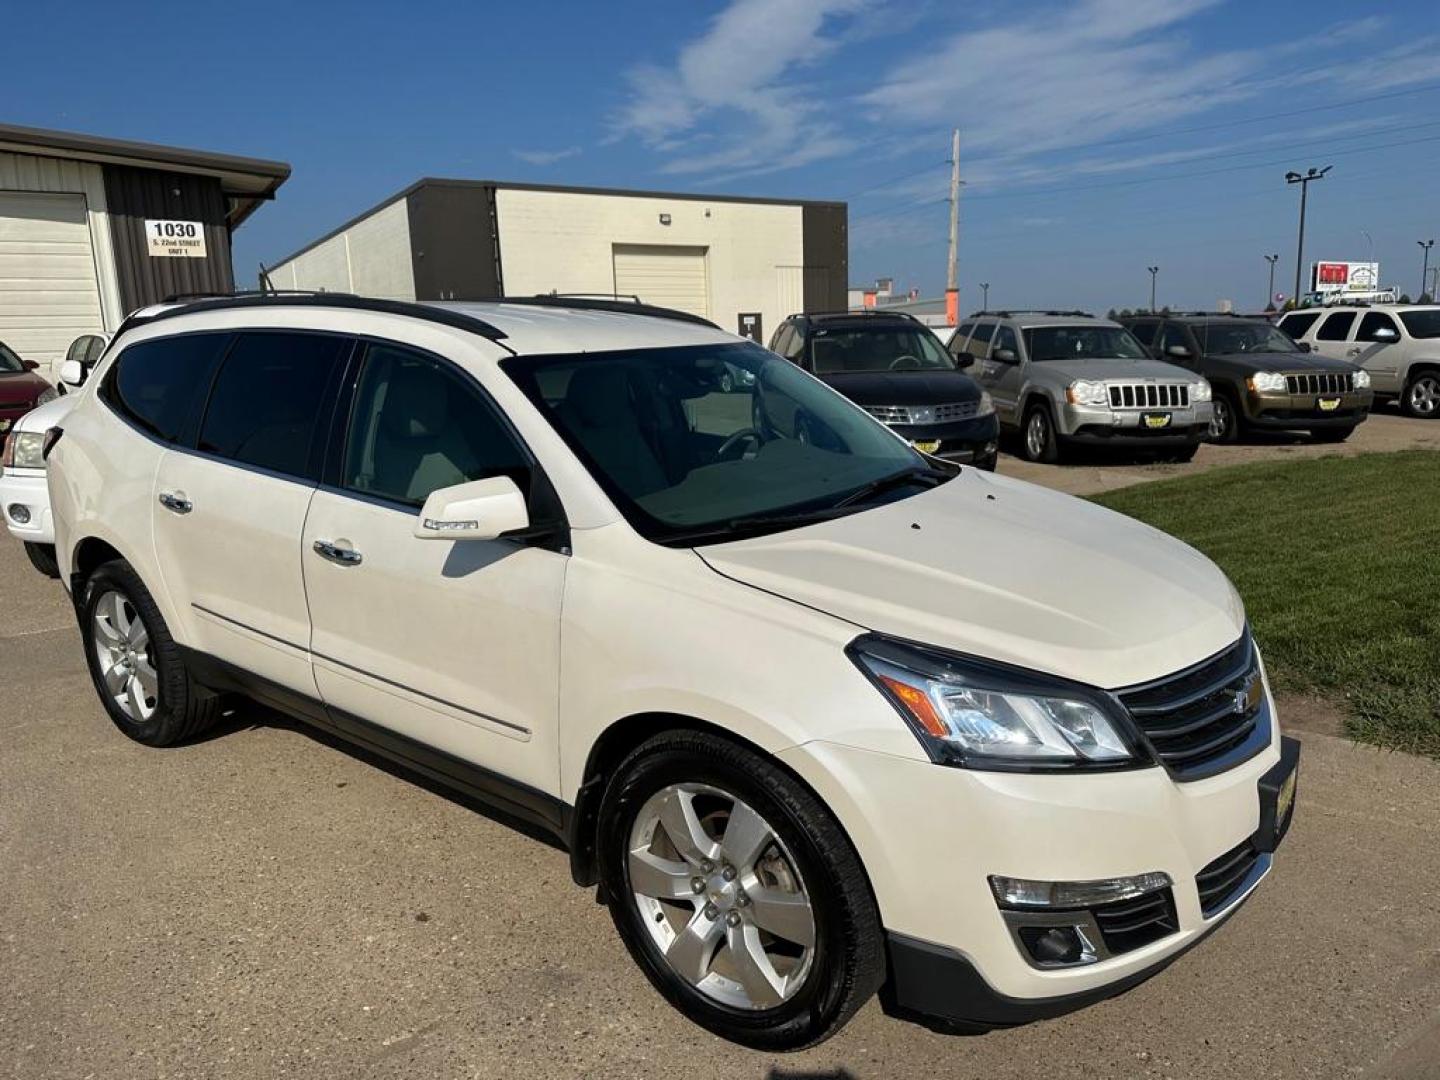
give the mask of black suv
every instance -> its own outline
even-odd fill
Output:
[[[1000,429],[991,398],[976,382],[956,369],[956,362],[929,328],[907,314],[878,311],[859,313],[816,313],[790,316],[776,329],[769,348],[816,376],[866,410],[925,454],[994,470]],[[793,417],[798,429],[806,420]]]
[[[1373,401],[1369,375],[1355,364],[1314,354],[1263,318],[1200,312],[1125,317],[1120,320],[1156,358],[1197,371],[1212,384],[1213,414],[1209,435],[1212,442],[1232,442],[1245,433],[1264,430],[1304,430],[1319,442],[1343,442],[1368,415]]]

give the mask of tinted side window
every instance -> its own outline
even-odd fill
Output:
[[[1180,346],[1187,349],[1191,348],[1183,327],[1177,323],[1167,323],[1159,336],[1157,349],[1163,359],[1168,353],[1168,349],[1173,346]]]
[[[1154,344],[1156,332],[1159,326],[1159,322],[1152,320],[1141,320],[1127,325],[1131,332],[1140,342],[1148,348]]]
[[[1294,339],[1300,339],[1319,317],[1319,312],[1305,312],[1303,313],[1293,313],[1285,316],[1278,325],[1280,329]]]
[[[1356,336],[1356,341],[1367,342],[1373,342],[1377,340],[1374,335],[1375,330],[1386,329],[1395,332],[1397,338],[1399,333],[1394,321],[1388,314],[1373,311],[1365,313]],[[1393,337],[1385,340],[1395,340]]]
[[[970,339],[968,351],[978,359],[984,359],[989,353],[989,343],[996,327],[996,323],[982,323],[977,325],[973,334]]]
[[[1315,335],[1318,340],[1337,341],[1344,341],[1355,318],[1354,312],[1336,312],[1328,316]]]
[[[1014,330],[1008,326],[1003,325],[998,327],[993,339],[993,346],[994,350],[1008,349],[1015,353],[1015,359],[1019,359],[1019,344]]]
[[[318,482],[320,449],[327,426],[326,391],[336,367],[350,346],[350,340],[341,336],[280,332],[248,332],[239,335],[217,376],[201,429],[197,449],[240,463]]]
[[[795,324],[790,324],[790,335],[781,354],[788,359],[798,362],[803,354],[805,345],[805,338],[801,327]]]
[[[165,441],[176,441],[198,407],[216,366],[232,336],[229,332],[189,334],[146,341],[127,347],[112,366],[100,394],[118,413],[145,431]]]
[[[525,454],[479,391],[463,377],[425,356],[393,346],[371,346],[356,391],[340,484],[347,489],[419,507],[434,490],[497,475],[508,475],[526,490],[529,464]]]

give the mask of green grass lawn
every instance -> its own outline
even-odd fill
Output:
[[[1220,469],[1198,476],[1138,485],[1097,497],[1096,501],[1175,535],[1207,554],[1228,574],[1240,591],[1276,690],[1317,693],[1342,705],[1351,735],[1379,745],[1440,757],[1440,452],[1417,450],[1395,453],[1263,463]]]

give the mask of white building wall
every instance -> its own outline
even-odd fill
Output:
[[[313,248],[268,270],[271,283],[275,288],[349,292],[364,296],[398,300],[415,300],[407,201],[399,199]]]
[[[499,188],[496,194],[504,288],[507,295],[520,296],[554,291],[604,293],[615,292],[614,245],[662,245],[705,249],[709,317],[723,328],[735,332],[740,312],[761,312],[766,342],[781,319],[801,308],[794,294],[794,269],[803,264],[803,210],[796,206]],[[661,214],[669,215],[670,225],[661,224]]]
[[[0,151],[0,190],[63,194],[68,193],[84,195],[91,243],[96,269],[101,321],[106,332],[114,332],[127,314],[122,307],[106,203],[103,172],[99,165],[66,159]]]

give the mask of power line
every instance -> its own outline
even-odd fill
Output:
[[[949,166],[950,162],[946,161],[933,163],[911,172],[883,181],[865,189],[842,196],[841,199],[847,201],[885,188],[891,185],[926,173],[943,166]]]

